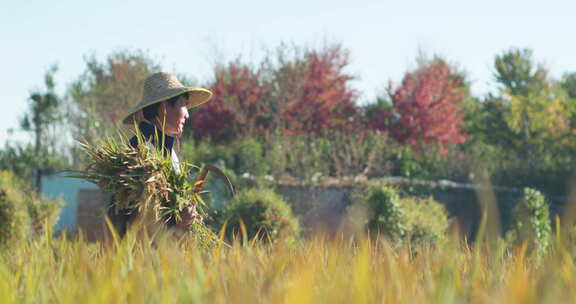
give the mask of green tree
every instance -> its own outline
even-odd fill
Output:
[[[576,72],[571,72],[573,73],[568,73],[564,74],[560,82],[561,87],[564,89],[567,95],[571,100],[572,104],[576,103]],[[576,108],[572,106],[570,110],[571,120],[571,129],[576,129]]]
[[[23,162],[27,168],[18,168],[25,177],[34,176],[34,186],[38,191],[41,186],[41,176],[45,171],[65,166],[65,157],[60,154],[59,144],[56,135],[64,118],[62,111],[62,100],[55,91],[55,85],[54,76],[57,71],[57,66],[53,66],[46,72],[44,81],[45,89],[32,91],[28,99],[29,105],[28,111],[19,123],[22,130],[33,134],[34,142],[33,146],[13,146],[7,145],[1,159],[6,162],[9,169],[17,169],[15,163]],[[32,168],[35,172],[30,172],[28,168]]]
[[[34,147],[31,143],[25,144],[15,144],[7,142],[4,147],[0,151],[0,170],[9,171],[13,172],[14,174],[30,184],[33,184],[33,178],[36,173],[36,168],[35,163],[36,161]]]
[[[576,99],[576,72],[572,72],[574,73],[568,73],[564,74],[561,81],[561,85],[564,90],[565,90],[569,97],[569,98]]]
[[[500,145],[505,146],[509,144],[509,140],[515,136],[514,132],[509,128],[504,117],[507,107],[500,96],[492,94],[488,94],[484,98],[469,100],[465,108],[466,115],[464,121],[465,131],[471,136],[473,141],[485,143],[493,145]]]
[[[571,117],[572,102],[565,90],[562,86],[548,79],[548,73],[542,65],[537,64],[533,58],[533,52],[528,49],[517,49],[513,48],[497,56],[494,63],[495,70],[494,75],[495,79],[500,86],[499,96],[491,98],[486,104],[486,109],[491,117],[487,118],[485,123],[487,134],[492,134],[491,137],[501,135],[506,137],[496,141],[511,143],[513,148],[526,155],[539,151],[547,150],[568,144],[571,131]]]
[[[549,85],[538,90],[530,92],[525,96],[511,94],[511,92],[506,90],[503,92],[504,100],[507,104],[508,110],[504,116],[508,126],[517,136],[521,141],[516,140],[516,147],[521,148],[528,147],[532,149],[540,147],[551,148],[559,144],[566,144],[570,139],[571,132],[570,119],[571,101],[563,89],[556,85]]]
[[[148,75],[160,70],[160,65],[146,53],[142,51],[121,50],[110,54],[103,63],[93,56],[86,59],[86,68],[83,74],[69,87],[68,94],[71,105],[71,121],[74,137],[78,139],[84,139],[90,142],[106,135],[115,135],[117,128],[121,126],[121,120],[126,111],[138,102],[142,94],[143,82]]]
[[[496,81],[500,84],[503,89],[507,89],[512,95],[521,96],[527,96],[532,92],[537,91],[546,87],[548,82],[547,78],[548,72],[544,67],[534,62],[532,49],[521,49],[513,48],[504,52],[500,55],[496,56],[494,64],[495,69],[494,76]]]

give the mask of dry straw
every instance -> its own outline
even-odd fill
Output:
[[[218,169],[210,165],[195,166],[185,162],[180,162],[180,170],[173,169],[171,160],[162,154],[163,147],[156,148],[146,143],[138,131],[136,135],[139,140],[139,144],[137,148],[132,147],[122,136],[118,141],[111,138],[104,139],[100,145],[91,145],[87,143],[81,143],[82,148],[88,155],[88,165],[84,171],[77,172],[73,177],[82,178],[98,185],[102,191],[110,194],[111,199],[110,206],[117,212],[136,212],[140,222],[153,223],[166,222],[172,219],[182,221],[181,212],[192,204],[196,206],[199,213],[205,215],[204,209],[206,205],[201,196],[202,192],[202,187],[209,171],[215,173],[226,181],[230,190],[234,193],[233,186],[225,175]],[[203,233],[211,238],[215,239],[214,235],[207,229],[201,221],[194,221],[191,230]],[[190,178],[189,173],[196,171],[195,178]]]

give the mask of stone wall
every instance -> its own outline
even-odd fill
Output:
[[[453,228],[472,238],[481,220],[482,206],[494,206],[494,211],[500,221],[501,228],[505,230],[510,226],[510,215],[514,205],[522,196],[522,189],[494,186],[488,186],[469,184],[462,184],[445,181],[434,182],[411,180],[400,178],[389,178],[370,182],[382,182],[396,186],[407,195],[430,196],[445,206],[452,220]],[[295,214],[300,217],[304,227],[312,229],[320,229],[328,231],[335,231],[339,228],[346,213],[346,209],[353,201],[356,193],[360,193],[367,187],[366,183],[341,186],[331,185],[302,186],[298,185],[276,185],[276,191],[283,196],[292,207]],[[547,197],[551,205],[551,215],[554,216],[560,212],[564,198],[554,197]]]
[[[453,228],[472,238],[481,218],[481,204],[478,199],[478,192],[494,193],[495,202],[489,202],[498,206],[497,211],[501,220],[502,228],[506,229],[509,224],[508,219],[514,203],[523,195],[521,189],[464,184],[459,184],[445,181],[435,182],[418,181],[395,178],[371,182],[383,182],[395,185],[410,195],[431,196],[437,201],[444,204],[453,220]],[[307,231],[319,231],[334,232],[339,228],[346,214],[347,207],[352,204],[356,193],[362,192],[368,184],[360,184],[336,185],[295,185],[277,184],[275,189],[292,207],[294,214],[300,217],[303,228]],[[82,189],[78,192],[77,227],[83,231],[89,239],[98,239],[104,230],[103,213],[105,209],[105,203],[98,190]],[[562,198],[548,198],[552,203],[552,215],[557,214],[561,206]]]

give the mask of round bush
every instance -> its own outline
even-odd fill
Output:
[[[218,221],[221,226],[226,220],[226,235],[230,237],[241,233],[240,221],[245,225],[248,238],[252,239],[257,236],[261,240],[270,240],[274,242],[280,238],[291,240],[298,236],[300,229],[298,219],[293,216],[290,206],[276,193],[270,189],[264,189],[254,188],[238,194],[224,209]]]
[[[408,230],[406,223],[406,218],[400,204],[400,198],[395,188],[387,187],[373,186],[368,188],[365,194],[361,200],[361,204],[367,209],[368,213],[366,228],[373,233],[380,233],[395,241],[401,240],[406,234]]]
[[[385,236],[393,241],[402,242],[408,241],[415,244],[435,242],[443,237],[448,227],[449,222],[447,213],[443,205],[430,198],[424,199],[409,196],[401,198],[396,189],[388,186],[371,186],[366,190],[364,194],[360,199],[359,205],[367,211],[367,216],[365,220],[365,228],[373,233],[378,233]]]
[[[448,214],[444,206],[432,198],[426,198],[406,197],[401,200],[401,206],[406,217],[406,224],[409,229],[409,233],[410,241],[414,244],[428,243],[435,242],[443,238],[448,228],[449,224]]]
[[[7,171],[0,171],[0,247],[8,245],[14,241],[26,238],[31,233],[30,217],[28,213],[25,193],[21,191],[20,185],[11,172]]]
[[[542,254],[548,249],[552,235],[551,222],[549,216],[549,207],[543,194],[536,190],[529,188],[524,188],[523,197],[519,203],[515,206],[512,212],[512,229],[508,234],[508,239],[518,244],[524,242],[528,243],[530,249],[535,249]]]
[[[34,235],[42,235],[46,229],[51,229],[56,222],[63,203],[59,201],[47,200],[42,197],[32,190],[9,171],[0,171],[0,247],[7,245],[15,241],[22,240]]]

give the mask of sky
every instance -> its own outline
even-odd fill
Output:
[[[50,65],[57,64],[59,69],[56,75],[57,91],[63,94],[69,84],[84,72],[86,56],[93,55],[102,60],[113,51],[124,49],[143,50],[161,62],[166,71],[182,73],[193,76],[200,82],[209,79],[214,61],[233,59],[238,56],[256,63],[265,49],[277,48],[282,42],[305,46],[320,46],[324,42],[340,43],[350,51],[351,61],[348,71],[359,78],[351,84],[361,92],[361,103],[371,102],[391,82],[400,82],[404,73],[414,67],[416,58],[421,51],[430,55],[438,54],[464,69],[472,82],[472,92],[479,97],[495,89],[492,65],[495,56],[512,47],[533,49],[536,60],[548,68],[554,78],[560,78],[565,72],[576,72],[576,41],[573,36],[576,28],[576,1],[489,0],[477,1],[456,0],[350,1],[299,0],[283,1],[129,1],[80,1],[62,0],[56,1],[2,0],[0,7],[0,150],[6,141],[27,141],[30,137],[21,131],[9,132],[8,129],[18,129],[18,122],[27,109],[27,96],[31,90],[43,87],[43,75]]]

